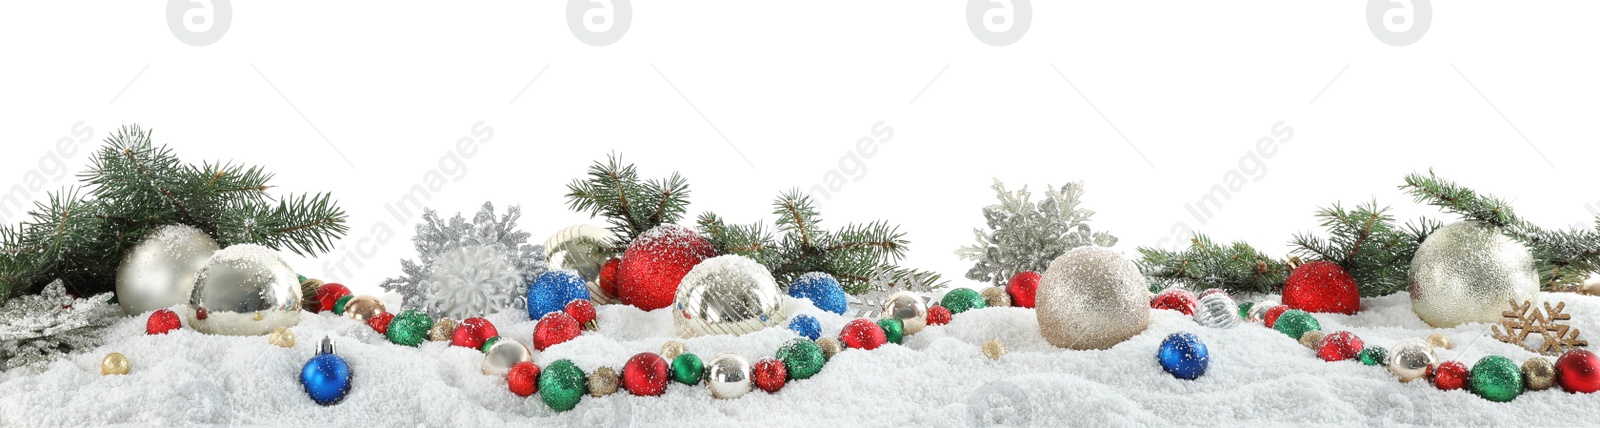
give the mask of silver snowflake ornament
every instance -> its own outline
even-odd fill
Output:
[[[406,307],[422,310],[435,318],[445,316],[457,319],[489,315],[500,311],[525,308],[528,283],[548,269],[542,246],[528,244],[529,234],[516,229],[516,222],[520,217],[520,207],[509,207],[504,215],[497,218],[492,203],[486,203],[470,223],[459,214],[447,222],[441,221],[436,212],[430,209],[423,213],[424,223],[418,225],[414,242],[421,261],[402,260],[402,277],[385,280],[381,285],[384,289],[402,294]]]

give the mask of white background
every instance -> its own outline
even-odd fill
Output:
[[[887,219],[903,226],[913,244],[908,266],[939,271],[959,285],[969,264],[952,255],[982,223],[980,207],[992,203],[991,178],[1034,187],[1084,180],[1097,227],[1121,237],[1117,248],[1133,256],[1136,245],[1171,244],[1177,222],[1223,240],[1244,239],[1268,251],[1285,252],[1291,233],[1315,229],[1314,208],[1336,201],[1357,202],[1375,198],[1405,217],[1440,214],[1395,190],[1405,173],[1428,170],[1514,201],[1521,214],[1550,227],[1588,221],[1600,205],[1590,159],[1600,152],[1592,126],[1599,110],[1593,2],[1438,2],[1421,41],[1400,47],[1383,43],[1368,26],[1365,2],[1036,2],[1022,39],[1005,47],[985,44],[967,26],[966,2],[821,1],[817,2],[636,2],[624,37],[610,46],[585,45],[567,23],[565,2],[237,2],[221,39],[203,47],[184,43],[167,23],[165,0],[84,4],[73,2],[8,2],[0,13],[1,100],[0,191],[56,189],[71,184],[100,140],[124,124],[141,123],[190,162],[229,160],[268,167],[281,193],[332,192],[351,216],[352,233],[333,254],[291,261],[301,272],[370,292],[415,253],[409,239],[417,218],[396,219],[385,210],[440,165],[459,139],[492,127],[491,136],[426,204],[444,213],[475,212],[484,201],[524,207],[522,226],[538,243],[563,226],[594,221],[566,209],[565,185],[609,152],[621,152],[651,178],[681,171],[693,185],[691,216],[710,209],[738,222],[771,221],[769,202],[780,190],[818,185],[880,121],[894,132],[861,171],[843,165],[850,180],[823,205],[828,224]],[[1184,209],[1237,169],[1249,180],[1203,225]],[[1240,160],[1280,122],[1294,133],[1260,169]],[[332,271],[344,256],[365,261],[347,274]],[[379,241],[372,230],[386,225],[398,235]]]

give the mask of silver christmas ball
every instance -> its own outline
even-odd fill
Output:
[[[1263,323],[1265,319],[1265,314],[1274,307],[1281,306],[1279,302],[1272,300],[1265,300],[1254,304],[1249,308],[1247,320],[1252,323]]]
[[[265,247],[247,244],[234,246],[216,252],[197,276],[186,313],[193,328],[201,333],[239,336],[264,335],[280,327],[293,327],[300,321],[302,292],[297,276],[293,270],[275,251]]]
[[[1053,261],[1041,279],[1036,298],[1036,315],[1043,335],[1047,341],[1058,347],[1081,350],[1110,348],[1145,330],[1149,323],[1150,311],[1147,296],[1148,288],[1145,278],[1134,263],[1110,249],[1094,246],[1074,248]]]
[[[531,353],[526,346],[515,340],[503,337],[495,341],[485,353],[484,358],[480,366],[482,373],[488,375],[503,376],[507,375],[512,366],[520,362],[532,362],[532,357]]]
[[[1470,322],[1494,323],[1500,320],[1502,311],[1513,301],[1538,303],[1539,277],[1534,268],[1532,255],[1527,247],[1505,236],[1494,227],[1471,221],[1463,221],[1443,227],[1429,235],[1417,250],[1411,263],[1409,274],[1412,309],[1422,320],[1435,327],[1447,328]]]
[[[694,267],[682,280],[677,291],[672,313],[678,335],[686,338],[699,336],[724,334],[737,335],[753,332],[784,322],[783,295],[768,269],[753,260],[739,255],[726,255],[704,260]]]
[[[735,354],[721,354],[711,360],[706,365],[706,382],[714,397],[720,399],[737,399],[751,391],[751,381],[750,377],[751,365],[747,359]]]
[[[1209,327],[1227,329],[1242,323],[1238,313],[1238,306],[1231,297],[1224,293],[1213,293],[1199,299],[1197,308],[1194,314],[1194,319],[1199,325]]]
[[[593,302],[597,304],[608,304],[619,303],[615,296],[606,295],[599,285],[598,278],[602,266],[609,259],[610,254],[606,249],[616,245],[618,237],[608,229],[587,225],[576,225],[559,231],[544,243],[545,255],[551,266],[576,272],[585,280]]]
[[[1387,354],[1388,362],[1388,370],[1403,382],[1408,382],[1425,377],[1428,371],[1429,366],[1436,362],[1436,355],[1433,347],[1419,340],[1407,340],[1400,343],[1391,348]]]
[[[128,315],[136,315],[186,302],[195,286],[197,276],[213,253],[221,249],[215,240],[201,230],[185,225],[170,225],[160,227],[153,231],[124,255],[118,267],[116,278],[116,295],[120,306]]]
[[[908,291],[899,291],[886,298],[884,303],[883,314],[884,318],[893,318],[901,320],[904,328],[904,335],[914,335],[927,326],[927,306],[923,299],[915,293]]]

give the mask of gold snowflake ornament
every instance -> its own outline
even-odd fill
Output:
[[[1520,304],[1510,300],[1511,309],[1502,313],[1504,318],[1500,324],[1491,326],[1493,337],[1503,342],[1520,346],[1532,352],[1552,356],[1559,355],[1570,349],[1587,346],[1587,341],[1579,339],[1579,330],[1561,322],[1570,320],[1572,315],[1564,313],[1565,303],[1561,302],[1553,307],[1548,301],[1543,304],[1543,310],[1533,307],[1531,302],[1525,301]],[[1536,347],[1527,342],[1528,337],[1535,334],[1542,338],[1541,343]]]

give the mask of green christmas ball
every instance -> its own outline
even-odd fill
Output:
[[[1513,400],[1525,390],[1520,367],[1506,356],[1491,355],[1478,360],[1471,370],[1469,376],[1469,383],[1471,391],[1475,394],[1488,400],[1498,402],[1508,402]]]
[[[699,383],[705,370],[704,364],[700,358],[694,354],[688,353],[684,353],[677,356],[671,363],[670,369],[672,379],[686,385],[695,385]]]
[[[1296,340],[1309,331],[1316,330],[1321,330],[1320,323],[1310,314],[1302,310],[1294,309],[1296,310],[1289,310],[1279,315],[1274,324],[1273,328],[1278,331],[1283,333]]]
[[[882,329],[888,342],[898,344],[902,343],[904,336],[904,324],[902,320],[894,318],[885,318],[877,321],[877,325]]]
[[[333,309],[334,315],[343,315],[346,305],[355,297],[352,295],[347,295],[337,299]]]
[[[576,406],[587,391],[587,377],[582,370],[569,360],[562,359],[552,363],[543,370],[538,379],[538,392],[546,404],[558,412],[562,412],[570,410]]]
[[[480,349],[481,352],[487,353],[492,346],[497,342],[503,338],[502,336],[496,336],[486,339],[483,345]]]
[[[1254,306],[1254,302],[1244,302],[1239,305],[1239,315],[1241,319],[1249,319],[1249,310]]]
[[[1362,363],[1369,366],[1382,366],[1386,364],[1386,355],[1387,351],[1383,348],[1379,347],[1367,347],[1359,352],[1357,356]]]
[[[987,301],[975,290],[963,288],[958,288],[946,294],[941,300],[940,305],[950,310],[952,314],[958,314],[971,309],[980,309],[987,306]]]
[[[776,357],[784,363],[789,379],[807,379],[819,373],[825,364],[827,359],[823,349],[814,342],[803,338],[797,338],[791,340],[778,349]]]
[[[415,347],[428,340],[429,332],[433,325],[433,320],[427,314],[417,310],[406,310],[390,322],[386,335],[392,343],[405,346]]]

